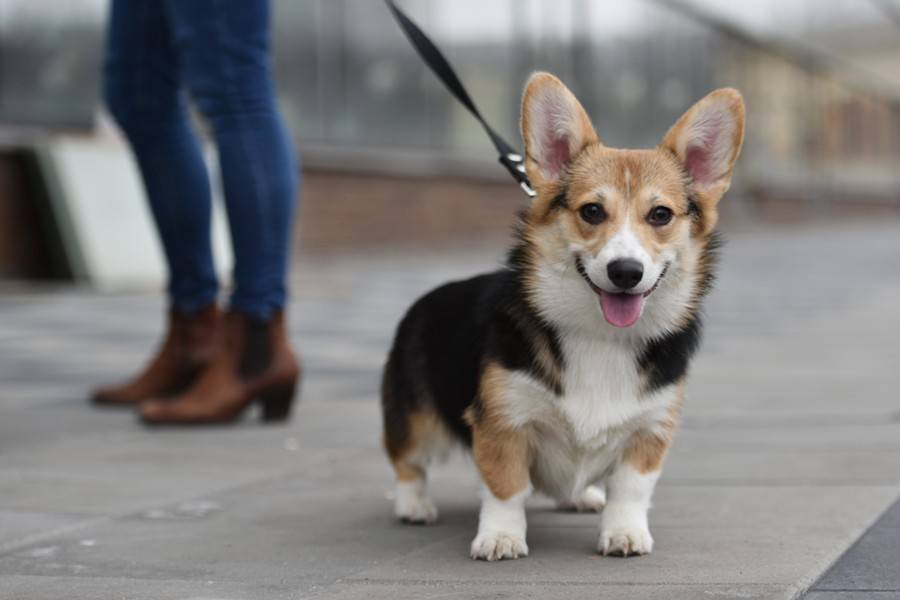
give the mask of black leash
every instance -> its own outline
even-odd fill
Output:
[[[406,36],[420,56],[458,101],[465,106],[480,123],[500,154],[499,161],[518,183],[521,189],[530,197],[536,196],[525,172],[523,157],[488,124],[474,103],[451,66],[441,52],[427,36],[396,4],[393,0],[385,0],[390,10]]]

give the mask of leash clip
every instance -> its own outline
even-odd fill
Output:
[[[528,197],[532,198],[536,196],[536,192],[531,186],[525,171],[523,157],[516,153],[507,153],[501,155],[498,160],[507,170],[519,184],[519,186]]]

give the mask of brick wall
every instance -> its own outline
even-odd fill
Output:
[[[362,250],[369,247],[425,242],[442,245],[507,238],[517,209],[525,205],[526,198],[513,182],[487,182],[463,178],[404,178],[316,171],[305,173],[299,221],[297,225],[299,250],[312,252]]]

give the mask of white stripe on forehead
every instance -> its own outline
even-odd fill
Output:
[[[598,256],[604,258],[606,262],[619,259],[630,258],[638,260],[643,264],[650,264],[652,260],[649,254],[633,231],[631,225],[631,219],[626,219],[624,223],[602,248]]]

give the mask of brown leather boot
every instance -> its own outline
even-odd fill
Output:
[[[288,418],[300,375],[300,367],[287,339],[283,313],[279,312],[268,322],[259,321],[239,312],[231,311],[225,317],[225,344],[212,363],[189,390],[169,401],[153,399],[143,402],[140,407],[141,418],[147,424],[205,424],[235,421],[253,401],[260,402],[262,420],[266,422],[284,421]]]
[[[213,358],[222,326],[222,311],[213,304],[195,313],[183,313],[173,309],[169,311],[169,322],[167,335],[158,351],[141,373],[128,382],[120,385],[101,387],[92,392],[91,399],[96,405],[115,406],[129,406],[152,397],[163,397],[178,393],[186,389]]]

